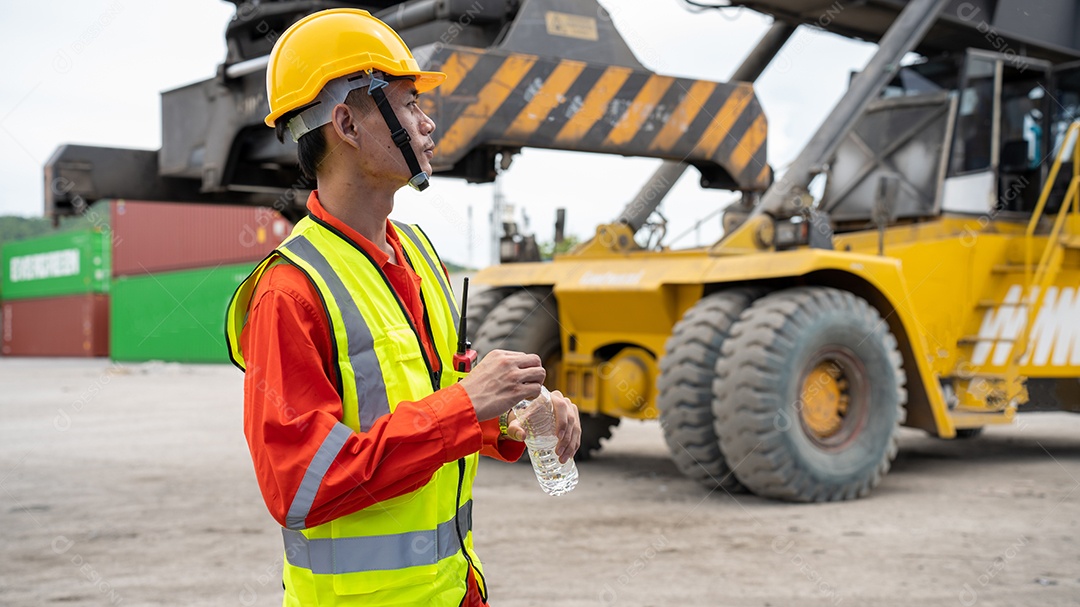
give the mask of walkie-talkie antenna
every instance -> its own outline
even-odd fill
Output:
[[[460,310],[460,316],[458,332],[458,354],[465,354],[468,350],[471,344],[467,337],[467,316],[468,294],[469,278],[465,277],[463,282],[462,299]]]

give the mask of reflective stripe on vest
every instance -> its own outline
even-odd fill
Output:
[[[310,570],[316,574],[339,574],[396,569],[425,565],[433,565],[460,552],[459,532],[463,538],[472,530],[472,501],[468,500],[459,510],[456,517],[440,523],[435,530],[426,530],[387,535],[341,538],[326,538],[310,539],[297,531],[282,528],[286,557],[290,565]]]
[[[427,250],[416,231],[410,225],[393,221],[394,225],[410,239],[420,251],[428,264],[433,270],[443,291],[446,301],[451,302],[455,301],[445,276],[440,265],[435,263],[429,255]],[[455,328],[459,325],[459,312],[456,306],[451,305],[451,311]],[[430,247],[430,240],[428,244]]]
[[[283,244],[283,248],[310,264],[327,284],[341,312],[348,343],[348,356],[352,367],[359,410],[360,430],[371,428],[376,419],[390,413],[383,376],[379,372],[379,363],[374,350],[372,332],[348,290],[334,271],[327,260],[305,236],[299,235]]]
[[[317,492],[328,469],[343,447],[346,441],[352,434],[351,429],[341,423],[337,423],[326,436],[308,467],[303,477],[299,488],[289,508],[286,518],[287,528],[292,529],[301,529],[305,527],[305,523]]]

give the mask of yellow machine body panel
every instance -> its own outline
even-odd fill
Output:
[[[828,285],[852,291],[875,305],[899,341],[908,378],[908,424],[947,438],[958,428],[1008,422],[1023,399],[1022,376],[1046,378],[1080,378],[1080,292],[1080,216],[1070,217],[1062,232],[1058,268],[1035,317],[1026,353],[1014,348],[1029,316],[1019,302],[1025,282],[1026,220],[985,222],[971,216],[945,216],[931,221],[836,236],[834,250],[804,248],[731,255],[703,249],[676,251],[603,251],[595,247],[545,263],[509,264],[489,267],[478,274],[475,282],[493,287],[551,286],[558,304],[563,353],[559,379],[584,412],[645,419],[657,417],[655,404],[658,361],[675,324],[704,294],[734,286],[757,285],[772,289],[801,285]],[[957,381],[956,402],[948,402],[941,387],[941,381]],[[1032,249],[1041,253],[1048,243],[1047,235],[1030,238]]]

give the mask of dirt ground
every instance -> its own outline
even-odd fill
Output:
[[[573,493],[555,499],[542,494],[528,466],[484,461],[477,481],[474,526],[495,607],[626,605],[784,606],[789,605],[1047,606],[1080,604],[1080,415],[1031,414],[1012,427],[990,429],[978,440],[945,442],[907,431],[894,469],[870,498],[841,504],[795,505],[706,490],[681,477],[669,459],[656,422],[624,422],[598,458],[580,466],[581,483]],[[159,364],[117,366],[104,361],[0,359],[0,605],[280,605],[281,538],[258,493],[241,429],[241,374],[230,367]]]

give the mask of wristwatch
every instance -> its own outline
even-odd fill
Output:
[[[498,419],[500,435],[500,437],[508,436],[508,430],[509,418],[510,410],[507,411],[500,415]]]

